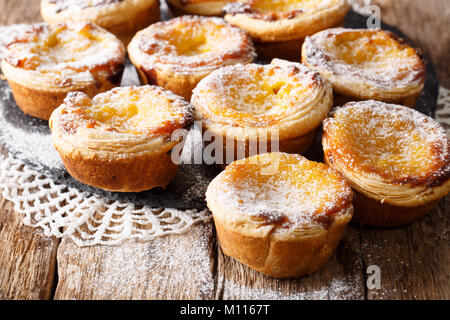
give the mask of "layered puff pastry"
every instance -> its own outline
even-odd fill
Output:
[[[119,87],[98,95],[91,99],[85,94],[80,92],[73,92],[68,95],[63,104],[53,112],[49,122],[54,145],[59,153],[69,174],[83,183],[106,190],[124,192],[137,192],[158,187],[165,187],[177,173],[177,165],[171,160],[171,151],[180,141],[171,137],[173,132],[178,129],[188,129],[193,119],[192,106],[186,101],[167,90],[154,86],[143,86],[141,87]]]
[[[236,0],[166,0],[173,14],[177,15],[185,15],[185,14],[213,16],[219,16],[223,15],[223,7],[228,3],[235,1]]]
[[[379,30],[334,28],[320,32],[305,39],[302,50],[302,62],[320,72],[323,77],[332,83],[335,94],[335,105],[342,105],[350,101],[370,99],[409,106],[414,106],[417,99],[423,89],[425,81],[425,63],[416,50],[389,31]]]
[[[48,23],[54,23],[74,21],[89,21],[94,23],[114,34],[125,44],[128,44],[132,37],[140,30],[160,20],[159,0],[60,0],[41,0],[41,14],[44,20]]]
[[[353,212],[352,200],[353,196],[351,188],[341,175],[324,164],[310,161],[299,155],[280,153],[266,153],[233,162],[211,182],[207,189],[206,196],[207,204],[213,215],[219,242],[223,253],[264,274],[278,278],[295,277],[310,274],[322,267],[329,259],[340,240],[347,223],[351,220]]]
[[[301,46],[305,37],[325,29],[342,25],[349,8],[346,0],[241,0],[241,1],[230,3],[223,9],[226,13],[225,20],[247,31],[254,41],[260,59],[269,60],[276,57],[295,61],[299,61],[301,56]]]
[[[356,191],[355,208],[355,221],[375,226],[386,227],[405,225],[421,218],[443,197],[448,194],[450,187],[450,145],[445,130],[431,118],[407,107],[370,100],[371,101],[353,102],[335,110],[323,123],[323,147],[326,161],[330,166],[343,174]]]
[[[164,87],[185,98],[190,99],[192,91],[200,80],[213,71],[222,67],[239,63],[251,63],[255,56],[253,44],[249,36],[243,31],[230,25],[220,18],[211,18],[195,16],[183,16],[167,21],[157,23],[139,32],[133,39],[128,47],[129,58],[137,68],[142,84],[153,84]]]
[[[7,46],[7,54],[1,63],[2,70],[11,88],[17,104],[25,113],[35,117],[48,120],[52,111],[62,103],[68,92],[75,91],[82,91],[91,97],[100,92],[106,91],[120,84],[126,56],[126,51],[123,45],[114,35],[91,23],[81,23],[40,24],[32,25],[19,37]]]
[[[227,164],[235,160],[252,155],[269,151],[281,151],[291,153],[303,153],[308,149],[315,137],[322,120],[326,118],[332,106],[332,88],[330,84],[322,79],[318,73],[301,64],[278,59],[274,59],[271,64],[266,65],[252,64],[231,66],[215,71],[201,81],[195,89],[191,101],[195,108],[195,117],[197,121],[201,121],[204,130],[208,131],[217,147],[217,141],[221,142],[223,146],[222,159],[215,160]],[[266,146],[265,150],[260,145]]]

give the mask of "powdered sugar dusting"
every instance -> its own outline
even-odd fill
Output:
[[[47,121],[42,120],[30,117],[26,115],[15,105],[11,89],[5,81],[0,81],[0,123],[2,124],[0,138],[1,145],[6,145],[8,150],[20,150],[21,154],[26,155],[24,158],[33,160],[43,164],[50,168],[63,169],[62,163],[59,156],[52,143],[48,126]],[[15,143],[13,148],[8,147],[10,143]],[[26,130],[23,128],[29,128]]]
[[[157,238],[150,242],[131,242],[125,243],[120,246],[99,246],[88,248],[80,248],[72,242],[64,242],[64,250],[60,250],[58,260],[61,265],[59,269],[60,281],[64,279],[64,285],[69,287],[65,292],[71,292],[75,297],[81,292],[94,295],[98,299],[180,299],[185,298],[212,299],[214,294],[214,282],[212,266],[212,227],[210,223],[193,226],[188,234]],[[91,264],[79,263],[94,258],[100,264]],[[175,293],[172,288],[179,288]],[[68,295],[67,300],[74,297]],[[89,281],[83,281],[86,277]],[[71,283],[76,287],[70,287]]]
[[[79,126],[102,131],[109,131],[154,137],[170,136],[174,130],[182,128],[189,127],[193,119],[193,113],[192,106],[183,99],[169,91],[157,86],[140,86],[117,87],[107,92],[98,94],[91,100],[86,94],[79,92],[69,93],[63,103],[59,108],[59,124],[63,132],[67,134],[74,134]]]
[[[337,28],[325,30],[305,39],[303,55],[308,64],[326,74],[333,74],[346,77],[360,79],[378,87],[389,88],[398,88],[423,85],[425,73],[424,64],[413,48],[403,43],[403,41],[387,31],[380,30],[350,29]]]
[[[45,75],[54,75],[54,84],[62,86],[69,84],[76,76],[79,81],[92,81],[92,74],[99,74],[106,76],[117,73],[123,66],[125,59],[125,49],[122,43],[110,33],[88,22],[67,24],[63,23],[51,25],[43,23],[31,25],[27,31],[7,46],[6,61],[13,66],[35,71]]]
[[[86,8],[106,6],[120,2],[125,0],[47,0],[49,3],[54,5],[54,9],[56,13],[66,10],[81,10]]]
[[[14,41],[19,38],[23,37],[24,33],[28,31],[30,29],[30,25],[26,24],[14,24],[16,25],[4,26],[0,26],[0,62],[6,56],[7,52],[6,45]]]
[[[364,101],[366,102],[351,103],[334,111],[330,117],[324,121],[324,131],[327,138],[327,143],[331,148],[334,158],[349,168],[357,167],[369,172],[375,172],[383,177],[398,182],[407,182],[420,183],[427,179],[429,184],[434,184],[436,179],[448,178],[450,162],[450,144],[445,131],[436,121],[410,108],[402,106],[373,101]]]
[[[294,115],[303,112],[303,104],[317,94],[316,92],[324,89],[324,84],[317,72],[297,63],[293,63],[276,59],[269,65],[249,64],[245,65],[239,64],[217,70],[202,80],[193,91],[192,102],[199,114],[206,118],[215,122],[235,126],[262,127],[272,125],[276,125],[278,121],[292,119]],[[320,109],[311,110],[312,114]]]
[[[133,41],[131,47],[137,47],[144,55],[144,68],[151,69],[155,67],[162,68],[170,68],[182,72],[191,68],[204,69],[215,69],[224,65],[233,64],[235,60],[243,62],[251,62],[255,56],[252,41],[244,31],[230,25],[220,18],[210,18],[195,16],[184,16],[170,20],[157,23],[142,31]]]
[[[245,14],[250,16],[255,19],[259,19],[269,21],[273,21],[283,19],[291,19],[306,13],[312,14],[321,10],[329,8],[336,5],[341,5],[344,3],[340,0],[331,0],[283,1],[261,0],[240,0],[242,1],[232,2],[226,5],[223,10],[228,14],[234,15],[239,14]]]
[[[265,154],[235,162],[230,165],[212,182],[213,186],[208,188],[207,201],[216,201],[226,208],[233,208],[241,213],[265,219],[267,223],[279,223],[284,227],[299,227],[317,221],[329,223],[334,219],[333,215],[339,213],[350,205],[352,200],[352,191],[344,179],[337,173],[325,165],[310,161],[299,155],[291,155],[279,153]],[[269,174],[263,170],[271,170],[271,166],[274,172]]]

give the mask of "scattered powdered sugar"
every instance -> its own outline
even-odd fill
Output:
[[[265,218],[267,223],[282,223],[282,226],[291,227],[298,227],[316,221],[329,222],[327,218],[339,213],[348,207],[352,200],[352,192],[349,186],[341,176],[325,165],[310,161],[299,155],[275,154],[263,154],[254,159],[254,164],[251,159],[238,161],[228,166],[214,181],[213,196],[220,205],[226,208],[233,208],[241,213],[258,217]],[[264,170],[270,170],[271,166],[274,171],[265,173]]]
[[[104,74],[108,76],[117,72],[122,68],[125,60],[125,49],[122,43],[109,33],[88,22],[74,22],[70,24],[63,23],[51,25],[43,23],[31,25],[29,29],[8,46],[7,54],[5,58],[11,65],[39,72],[45,75],[50,74],[58,75],[54,81],[56,85],[66,85],[76,79],[80,81],[92,81],[92,74]]]
[[[0,143],[17,156],[22,159],[27,163],[31,161],[43,164],[49,168],[53,168],[62,170],[63,166],[58,153],[53,146],[47,121],[31,117],[24,114],[15,104],[11,89],[5,81],[0,81]],[[13,151],[18,150],[20,154]]]
[[[235,126],[245,126],[260,127],[275,124],[282,119],[287,119],[300,112],[304,102],[316,95],[315,90],[323,89],[323,82],[316,71],[314,71],[299,63],[293,63],[281,60],[274,60],[270,65],[249,64],[238,64],[219,69],[202,79],[195,89],[191,100],[195,108],[205,117],[217,123],[228,124]]]
[[[66,10],[81,10],[86,8],[95,7],[105,6],[123,1],[125,0],[46,0],[51,4],[55,5],[54,9],[56,13]]]
[[[30,30],[31,26],[27,24],[14,24],[16,25],[4,26],[0,26],[0,62],[6,56],[7,52],[6,45],[14,41],[19,38],[23,37],[24,33]]]
[[[257,287],[253,285],[247,285],[230,280],[226,282],[224,296],[230,299],[247,299],[276,300],[327,300],[329,293],[328,287],[324,286],[315,290],[309,290],[305,292],[295,290],[291,290],[288,292],[269,287]]]
[[[361,79],[375,86],[385,88],[400,88],[423,84],[425,78],[424,63],[413,49],[402,44],[403,40],[388,31],[380,30],[354,29],[335,28],[322,31],[305,39],[304,49],[307,63],[316,68],[321,69],[332,74],[352,78]],[[360,58],[364,55],[371,58]],[[377,44],[367,45],[372,42]],[[352,39],[347,41],[345,37]],[[379,40],[380,36],[384,41]],[[394,48],[397,52],[393,53]]]
[[[343,107],[336,109],[324,123],[324,131],[327,136],[327,142],[337,153],[332,157],[337,157],[350,168],[354,166],[361,167],[371,172],[374,170],[385,178],[394,179],[399,182],[413,178],[417,183],[431,174],[438,178],[441,174],[446,175],[450,165],[449,142],[444,128],[431,118],[419,112],[407,107],[375,101],[366,101],[350,103]]]
[[[60,280],[64,280],[64,284],[76,295],[81,291],[87,294],[92,294],[98,299],[180,299],[195,296],[196,299],[213,299],[214,293],[213,256],[212,228],[211,223],[193,226],[187,234],[156,238],[149,242],[128,242],[118,246],[97,246],[93,248],[80,248],[72,242],[64,241],[64,250],[60,250],[59,263],[65,263],[59,268]],[[89,258],[99,262],[94,264],[79,263]],[[82,280],[87,277],[89,281]],[[176,293],[173,288],[177,288]]]
[[[242,0],[240,1],[228,3],[223,9],[226,13],[231,15],[244,14],[249,16],[255,19],[259,19],[267,21],[275,21],[281,19],[292,19],[301,14],[308,13],[313,13],[325,9],[327,9],[334,5],[343,5],[343,1],[329,0],[301,1],[282,1],[260,0]]]
[[[217,168],[203,165],[180,165],[178,173],[173,180],[165,190],[154,190],[138,193],[118,193],[105,191],[82,184],[68,175],[58,153],[53,145],[47,121],[31,117],[23,113],[16,105],[10,88],[6,81],[0,81],[0,143],[8,152],[40,173],[52,178],[55,183],[76,188],[81,193],[86,191],[94,195],[99,195],[113,201],[129,202],[138,205],[145,205],[156,208],[160,207],[182,209],[205,209],[204,194],[209,183],[217,174]],[[127,64],[125,68],[122,85],[138,85],[139,81],[135,69],[131,64]],[[201,150],[202,142],[201,138],[196,140],[191,146],[196,150]],[[191,148],[186,148],[187,153]],[[187,159],[186,163],[190,163]]]
[[[372,10],[371,9],[372,0],[347,0],[347,1],[352,7],[353,11],[354,11],[360,14],[368,16],[368,15],[373,14]]]
[[[197,69],[213,69],[232,63],[236,60],[243,62],[251,62],[255,56],[253,44],[249,36],[242,30],[227,23],[222,18],[193,16],[183,16],[169,20],[157,23],[142,31],[137,38],[132,41],[134,46],[143,53],[144,57],[142,64],[147,69],[151,69],[157,66],[161,68],[171,68],[181,72],[192,68]]]

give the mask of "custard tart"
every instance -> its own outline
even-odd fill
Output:
[[[341,106],[347,102],[361,100],[374,100],[403,105],[413,107],[424,86],[425,80],[425,63],[416,50],[389,31],[379,30],[334,28],[320,32],[305,39],[302,50],[302,62],[320,72],[323,77],[332,83],[335,94],[335,105]]]
[[[119,87],[98,95],[91,99],[85,94],[80,92],[73,92],[68,95],[63,104],[52,113],[49,123],[51,130],[53,142],[69,174],[76,179],[86,184],[109,191],[128,192],[137,192],[158,187],[165,187],[177,173],[177,166],[171,159],[171,150],[180,142],[172,138],[172,133],[178,129],[188,129],[193,119],[192,106],[186,101],[167,90],[154,86],[143,86],[141,87]]]
[[[172,13],[177,16],[189,14],[198,15],[215,16],[219,16],[223,15],[223,7],[228,3],[236,0],[166,0],[167,3]]]
[[[274,59],[269,65],[252,64],[231,66],[215,71],[201,81],[195,89],[191,101],[195,109],[195,119],[202,122],[203,129],[209,133],[216,146],[223,146],[223,152],[217,151],[221,153],[223,157],[215,155],[215,161],[228,164],[235,160],[269,151],[281,151],[289,153],[302,153],[307,150],[315,138],[318,128],[331,110],[332,104],[332,88],[330,84],[322,79],[318,73],[301,64],[278,59]],[[266,145],[265,149],[260,148],[261,144]]]
[[[239,63],[251,63],[255,56],[253,44],[248,35],[243,31],[226,23],[223,19],[194,16],[183,16],[167,21],[157,23],[139,32],[133,39],[128,47],[129,58],[137,68],[142,84],[153,84],[164,87],[185,98],[190,99],[192,91],[200,80],[213,71],[222,67]]]
[[[7,46],[7,53],[1,64],[3,72],[11,88],[17,104],[23,112],[32,116],[48,120],[52,111],[62,103],[68,92],[75,91],[81,91],[91,96],[108,90],[120,84],[124,66],[126,54],[125,47],[114,35],[91,23],[82,22],[67,24],[63,23],[50,25],[44,24],[31,25],[21,36]]]
[[[206,196],[207,204],[212,213],[220,246],[225,254],[264,274],[279,278],[296,277],[313,273],[327,263],[340,240],[347,224],[351,220],[353,212],[352,200],[353,196],[351,188],[341,175],[324,164],[310,161],[299,155],[280,153],[266,153],[233,162],[211,182],[207,189]]]
[[[405,225],[419,219],[432,209],[441,198],[447,195],[450,189],[450,143],[445,131],[435,120],[407,107],[372,100],[359,102],[351,102],[335,110],[323,123],[323,146],[326,162],[333,168],[342,173],[356,191],[355,208],[355,221],[374,226],[389,227]]]
[[[159,0],[41,0],[41,14],[44,20],[48,23],[54,23],[74,21],[89,21],[96,24],[114,34],[126,45],[138,31],[160,20]]]
[[[269,60],[276,57],[291,60],[299,61],[301,56],[301,46],[305,37],[325,29],[342,25],[349,8],[346,0],[246,0],[231,3],[224,7],[225,14],[225,20],[247,31],[254,41],[260,59]]]

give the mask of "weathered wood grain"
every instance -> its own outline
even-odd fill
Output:
[[[0,25],[6,25],[18,23],[29,23],[42,21],[40,14],[40,0],[0,0]]]
[[[322,300],[353,299],[365,299],[365,293],[363,285],[364,278],[361,259],[359,231],[349,226],[333,257],[324,268],[310,276],[306,276],[298,279],[284,279],[280,280],[262,275],[233,259],[224,255],[219,249],[218,266],[218,287],[216,299],[261,299],[278,300],[282,299],[301,300],[318,299]]]
[[[58,245],[58,240],[54,238],[45,237],[42,232],[33,228],[22,225],[22,216],[14,212],[12,203],[0,198],[0,299],[47,299],[51,298],[56,262],[56,252]]]
[[[368,290],[368,299],[450,299],[450,279],[449,220],[448,214],[449,212],[450,196],[446,196],[438,206],[423,219],[406,227],[387,229],[379,229],[366,227],[361,230],[362,244],[361,249],[364,266],[375,265],[379,266],[381,273],[381,289]]]
[[[64,238],[58,250],[58,268],[59,280],[54,299],[213,299],[215,294],[214,247],[214,239],[211,223],[197,225],[184,234],[158,238],[153,241],[142,243],[130,243],[119,246],[97,246],[80,248],[70,240]]]

